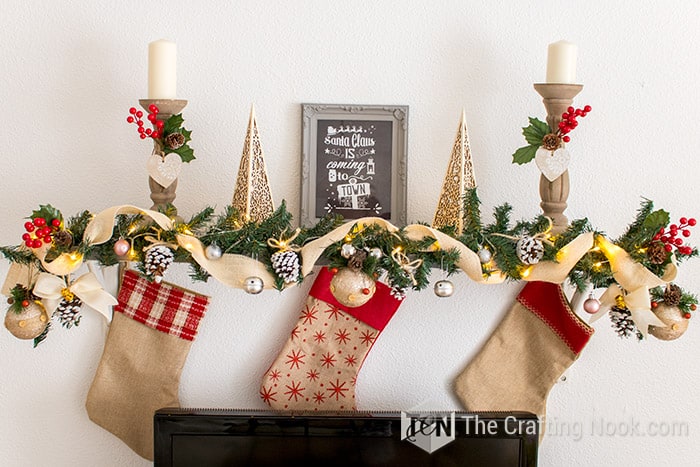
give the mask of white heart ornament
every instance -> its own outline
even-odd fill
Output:
[[[152,154],[148,160],[147,165],[147,169],[150,176],[160,185],[166,188],[172,184],[178,177],[183,163],[179,155],[175,153],[171,153],[164,157],[157,154]]]
[[[536,151],[535,160],[536,164],[542,173],[550,182],[555,180],[567,170],[570,160],[570,156],[567,150],[563,148],[559,148],[553,152],[542,147],[541,147]]]

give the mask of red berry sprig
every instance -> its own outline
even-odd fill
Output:
[[[129,110],[130,115],[126,119],[128,123],[137,125],[137,131],[141,139],[145,139],[149,137],[155,139],[159,139],[162,137],[164,122],[158,119],[159,108],[155,104],[151,104],[148,108],[149,112],[147,116],[147,120],[152,123],[154,128],[144,128],[144,123],[142,119],[143,115],[142,111],[132,107]]]
[[[38,217],[30,221],[25,222],[24,226],[26,231],[22,236],[25,246],[29,248],[39,248],[44,244],[49,244],[53,242],[53,234],[60,229],[61,223],[61,219],[52,219],[49,224],[44,217]]]
[[[571,106],[561,115],[561,120],[558,125],[558,134],[562,137],[562,141],[568,143],[570,140],[569,133],[578,126],[577,117],[586,117],[587,115],[592,109],[591,105],[587,105],[582,108],[575,108]]]
[[[664,244],[664,249],[670,253],[675,248],[678,254],[685,255],[691,255],[693,251],[692,247],[685,245],[683,239],[679,237],[679,233],[684,237],[690,237],[691,233],[688,227],[694,227],[697,222],[695,218],[680,217],[679,224],[671,224],[668,231],[662,226],[652,239],[655,241],[659,241]]]

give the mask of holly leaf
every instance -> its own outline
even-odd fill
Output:
[[[539,149],[540,145],[528,145],[530,146],[525,146],[518,149],[515,152],[512,156],[513,158],[513,163],[522,164],[520,165],[527,163],[531,161],[535,158],[536,151]]]
[[[190,136],[192,132],[191,130],[188,130],[183,127],[183,128],[180,129],[180,133],[184,136],[185,140],[185,144],[191,140],[191,138]]]
[[[177,154],[181,157],[182,162],[187,163],[195,159],[193,149],[186,144],[175,150],[168,151]]]
[[[176,114],[178,115],[173,115],[166,120],[163,127],[163,135],[166,136],[171,133],[178,132],[184,121],[182,114]]]
[[[49,223],[54,219],[59,219],[62,223],[63,217],[60,211],[49,204],[45,205],[40,205],[39,210],[34,210],[29,218],[33,220],[37,218],[43,218]]]
[[[662,227],[664,227],[670,223],[670,217],[669,213],[661,209],[660,209],[649,214],[644,220],[642,227],[649,232],[655,233]]]
[[[523,128],[523,134],[528,144],[540,146],[545,135],[546,135],[552,132],[550,128],[547,123],[543,122],[538,119],[533,117],[529,117],[530,125]]]

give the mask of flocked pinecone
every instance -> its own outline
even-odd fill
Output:
[[[664,303],[669,306],[675,306],[679,305],[682,298],[682,292],[681,288],[677,285],[673,284],[669,284],[665,290],[664,295]]]
[[[629,338],[634,335],[641,340],[642,336],[631,317],[631,312],[626,308],[612,307],[609,314],[613,329],[615,330],[619,337]]]
[[[155,281],[159,283],[162,279],[163,274],[164,274],[169,266],[173,263],[174,257],[173,251],[167,245],[156,245],[147,250],[144,262],[145,270],[148,275],[153,277]]]
[[[61,300],[54,314],[58,319],[62,326],[70,329],[73,325],[78,326],[81,319],[80,310],[82,305],[82,301],[77,296],[73,296],[72,301],[65,298]]]
[[[404,288],[397,286],[393,286],[390,291],[391,296],[400,301],[404,300],[406,297],[406,292]]]
[[[300,271],[300,266],[299,255],[295,252],[291,250],[287,250],[285,251],[279,251],[271,255],[271,263],[275,273],[287,283],[296,282],[298,279]]]
[[[526,235],[519,239],[516,244],[516,254],[521,262],[527,265],[537,264],[542,258],[544,254],[544,248],[543,243],[539,238],[531,237]]]

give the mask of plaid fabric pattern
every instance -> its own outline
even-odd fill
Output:
[[[193,341],[196,335],[199,323],[205,312],[209,302],[209,297],[184,290],[170,284],[150,282],[133,271],[126,270],[118,296],[118,304],[115,309],[134,320],[154,329],[183,339]]]

